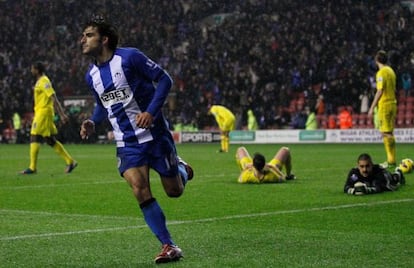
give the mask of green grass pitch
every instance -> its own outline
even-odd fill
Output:
[[[414,174],[406,175],[407,184],[397,191],[368,196],[348,196],[341,191],[349,168],[354,166],[359,153],[366,152],[371,154],[377,163],[385,160],[383,144],[290,144],[294,172],[298,179],[284,184],[240,185],[235,181],[239,173],[233,156],[238,145],[232,143],[229,154],[217,154],[218,144],[178,144],[177,148],[181,156],[193,166],[196,178],[187,185],[184,195],[177,199],[168,198],[163,191],[157,174],[151,172],[151,184],[153,192],[163,209],[174,240],[183,249],[184,257],[181,261],[163,266],[176,267],[394,267],[414,267]],[[43,145],[39,154],[38,173],[30,176],[17,175],[18,171],[28,167],[29,159],[29,145],[0,145],[0,267],[155,267],[153,259],[160,249],[159,243],[147,227],[130,189],[117,172],[114,145],[85,145],[66,145],[67,150],[77,159],[79,165],[72,174],[64,174],[64,163],[49,146]],[[258,151],[270,159],[279,148],[280,144],[245,145],[251,153]],[[398,161],[406,157],[414,158],[414,144],[397,144]]]

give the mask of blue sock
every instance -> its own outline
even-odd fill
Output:
[[[162,244],[169,244],[174,245],[169,232],[166,226],[166,219],[164,214],[161,208],[156,200],[153,198],[139,205],[143,213],[145,221],[151,230]]]
[[[184,187],[185,186],[188,180],[188,175],[185,167],[184,164],[180,163],[179,162],[178,167],[179,173],[181,177]]]

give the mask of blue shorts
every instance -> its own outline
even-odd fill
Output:
[[[174,177],[178,175],[178,163],[176,149],[174,142],[171,135],[164,135],[152,141],[137,145],[138,146],[120,147],[117,148],[118,167],[121,177],[127,169],[146,165],[158,172],[160,176],[167,177]]]

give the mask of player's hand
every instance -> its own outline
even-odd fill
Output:
[[[141,128],[147,129],[151,127],[153,123],[153,117],[150,113],[146,112],[141,113],[137,114],[135,118],[137,126]]]
[[[93,121],[88,119],[86,121],[85,119],[82,123],[80,131],[80,135],[82,139],[86,139],[95,132],[95,125]]]
[[[61,114],[60,116],[60,120],[61,120],[63,124],[65,124],[69,121],[69,117],[65,114]]]
[[[368,192],[368,188],[366,184],[361,182],[356,182],[354,185],[354,190],[355,188],[354,195],[362,195],[367,193]]]

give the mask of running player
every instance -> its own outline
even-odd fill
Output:
[[[156,263],[170,262],[179,260],[183,256],[181,250],[173,241],[166,225],[166,218],[159,204],[152,194],[150,187],[150,168],[154,169],[160,176],[164,190],[169,197],[178,197],[182,195],[187,181],[193,178],[193,169],[178,157],[173,139],[161,110],[164,103],[172,86],[172,80],[166,71],[136,48],[118,48],[118,34],[114,26],[105,21],[103,17],[97,16],[85,24],[80,42],[83,55],[91,56],[94,60],[86,74],[86,81],[96,100],[96,104],[92,118],[84,121],[81,127],[80,134],[83,140],[94,132],[95,125],[108,118],[112,126],[117,148],[118,170],[130,185],[148,226],[162,244],[162,250],[155,258]]]

